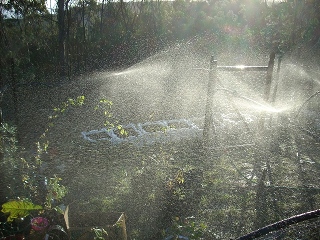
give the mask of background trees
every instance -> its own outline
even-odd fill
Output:
[[[123,1],[105,0],[101,1],[91,0],[58,0],[55,5],[56,10],[49,13],[44,0],[26,0],[22,1],[8,0],[2,0],[0,4],[1,10],[0,14],[1,30],[0,42],[1,46],[0,73],[0,86],[10,85],[14,95],[17,87],[23,84],[51,82],[62,77],[68,77],[99,68],[109,68],[130,65],[177,41],[188,40],[201,35],[209,35],[215,42],[209,41],[203,44],[208,46],[212,45],[226,47],[230,50],[235,49],[243,49],[253,46],[260,48],[269,49],[274,46],[279,46],[283,51],[287,51],[300,44],[310,44],[314,46],[319,41],[320,33],[319,1],[286,1],[273,5],[272,1],[250,0],[234,0],[186,1],[182,0],[168,1],[153,0],[149,1]]]
[[[18,94],[18,89],[25,84],[50,84],[62,80],[70,79],[75,75],[94,70],[126,66],[133,64],[176,42],[190,40],[205,35],[201,48],[211,54],[212,50],[228,51],[233,52],[240,49],[244,53],[250,48],[269,50],[277,46],[283,51],[288,51],[298,45],[304,45],[319,46],[320,28],[319,1],[286,1],[273,5],[272,1],[250,0],[231,0],[189,1],[180,0],[170,1],[151,0],[147,1],[83,0],[58,0],[52,3],[53,10],[48,11],[45,0],[0,0],[0,90],[7,84],[11,97],[5,114],[12,117],[5,117],[10,120],[15,120],[15,124],[19,126],[18,119],[14,119],[19,109],[19,102],[24,98]]]

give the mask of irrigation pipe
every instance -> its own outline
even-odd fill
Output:
[[[319,209],[317,210],[316,210],[297,215],[291,217],[259,229],[250,233],[246,235],[235,239],[236,240],[248,240],[257,238],[265,235],[273,231],[281,230],[282,229],[294,224],[319,217],[320,217],[320,209]]]

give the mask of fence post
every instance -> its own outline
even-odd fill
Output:
[[[272,80],[274,66],[275,56],[275,52],[272,52],[270,55],[268,66],[267,74],[266,78],[265,91],[264,96],[264,100],[267,102],[271,100],[270,97],[270,95]]]
[[[263,98],[266,103],[270,103],[272,101],[271,90],[273,75],[274,66],[275,58],[275,53],[273,50],[270,55],[268,64],[266,80],[265,85],[264,94]],[[257,131],[258,129],[259,134],[257,135],[261,135],[260,132],[264,130],[266,113],[262,113],[258,122]]]
[[[213,97],[216,91],[217,79],[217,60],[214,60],[214,56],[211,56],[210,65],[209,77],[208,81],[207,98],[205,112],[205,116],[203,134],[204,143],[206,146],[210,146],[209,143],[212,142],[210,139],[215,137],[215,131],[213,123]]]
[[[275,84],[272,96],[271,103],[275,103],[276,99],[277,92],[278,88],[280,71],[282,59],[282,55],[280,53],[278,56],[277,70],[276,73]]]

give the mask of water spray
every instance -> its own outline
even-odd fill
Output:
[[[272,52],[270,55],[269,61],[267,66],[247,66],[243,65],[229,66],[218,66],[216,61],[213,56],[211,56],[209,74],[207,98],[205,117],[204,130],[203,135],[205,143],[210,141],[215,137],[214,131],[213,116],[213,99],[214,95],[217,90],[217,82],[223,87],[222,89],[238,97],[242,98],[270,111],[270,108],[256,101],[246,97],[241,96],[235,92],[224,88],[219,80],[217,76],[217,71],[225,71],[229,72],[240,71],[261,71],[266,72],[267,76],[266,77],[265,89],[264,94],[264,100],[269,101],[270,99],[271,87],[273,70],[275,57],[275,52]],[[278,112],[273,109],[272,108],[273,112]],[[204,68],[199,70],[205,70]],[[261,125],[263,122],[261,119]]]
[[[220,91],[218,90],[224,91],[231,94],[234,97],[243,99],[247,101],[256,104],[258,108],[268,112],[271,112],[278,113],[282,111],[280,110],[268,105],[265,105],[257,101],[252,99],[239,94],[237,91],[228,89],[226,88],[219,88],[216,90]]]

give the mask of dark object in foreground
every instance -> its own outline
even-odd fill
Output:
[[[261,228],[246,235],[238,238],[234,240],[248,240],[257,238],[267,234],[273,231],[279,230],[287,227],[293,224],[319,217],[320,217],[320,209],[309,212],[308,212],[294,216],[272,224],[265,227]]]

